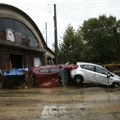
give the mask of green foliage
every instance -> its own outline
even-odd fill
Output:
[[[71,25],[68,25],[68,26],[63,36],[63,41],[59,46],[59,55],[60,61],[58,62],[63,63],[69,62],[73,63],[80,60],[80,56],[82,49],[83,44],[82,46],[81,36],[80,38],[79,36],[75,31]]]
[[[118,41],[120,38],[120,29],[118,31],[117,28],[120,28],[120,24],[120,20],[116,21],[116,17],[110,16],[108,17],[104,15],[101,16],[98,17],[100,18],[92,18],[88,20],[83,23],[82,27],[79,27],[77,31],[74,30],[73,27],[69,24],[63,36],[63,42],[60,44],[59,49],[59,53],[60,63],[71,62],[73,63],[77,61],[85,61],[97,63],[101,63],[101,64],[105,63],[109,63],[113,62],[117,59],[118,59],[120,51],[118,47],[119,47],[116,38],[114,28],[116,29],[117,33],[116,33]]]
[[[110,63],[114,61],[117,57],[119,55],[117,55],[118,53],[116,47],[117,47],[116,43],[115,34],[113,28],[116,23],[116,18],[111,16],[107,17],[104,14],[103,16],[99,16],[98,20],[97,18],[94,18],[87,20],[89,21],[84,21],[83,25],[84,26],[80,28],[81,32],[81,34],[83,37],[83,38],[91,49],[89,49],[89,52],[92,54],[89,54],[90,60],[91,61],[98,63]]]

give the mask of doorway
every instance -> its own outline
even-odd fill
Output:
[[[12,66],[12,68],[22,68],[23,66],[23,55],[19,54],[10,54],[9,58],[11,62]]]

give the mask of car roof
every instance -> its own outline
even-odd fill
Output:
[[[40,68],[43,69],[54,68],[59,68],[59,66],[55,65],[42,65],[36,68]]]
[[[77,65],[92,65],[102,67],[102,66],[94,63],[84,62],[77,62]]]
[[[43,65],[36,67],[33,68],[35,69],[39,69],[39,68],[43,69],[56,68],[61,68],[59,67],[64,68],[71,68],[73,66],[70,64],[65,65],[67,64],[60,64],[58,65]]]

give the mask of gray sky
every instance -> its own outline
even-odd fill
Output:
[[[60,38],[62,37],[65,30],[69,23],[72,25],[75,30],[77,30],[79,26],[80,26],[83,24],[84,20],[88,20],[90,18],[97,17],[104,14],[108,16],[110,15],[114,16],[118,19],[120,19],[120,0],[0,0],[0,3],[4,3],[12,5],[20,9],[30,16],[32,20],[36,23],[42,34],[44,38],[46,38],[45,23],[46,21],[47,23],[47,43],[49,48],[52,48],[52,44],[54,43],[54,23],[53,19],[54,13],[54,4],[56,4],[57,14],[57,27],[58,37],[58,41],[59,41],[63,40]]]

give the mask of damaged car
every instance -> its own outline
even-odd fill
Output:
[[[71,76],[74,80],[74,81],[78,87],[79,86],[80,86],[84,84],[85,83],[92,83],[105,85],[115,87],[113,88],[118,88],[120,85],[120,77],[113,73],[108,70],[100,65],[95,64],[91,63],[83,62],[77,62],[77,66],[76,64],[71,72]]]
[[[32,82],[32,86],[41,87],[50,87],[63,86],[68,84],[69,82],[70,71],[72,67],[72,65],[42,65],[38,67],[34,67],[30,69],[30,77]]]

